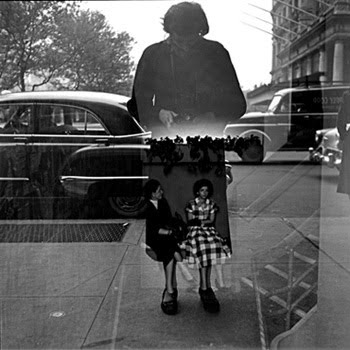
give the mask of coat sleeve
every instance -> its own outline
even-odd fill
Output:
[[[132,115],[137,114],[137,118],[140,122],[142,126],[148,127],[150,124],[154,124],[154,120],[158,119],[159,109],[155,107],[153,103],[155,91],[155,73],[154,64],[157,47],[156,45],[152,45],[144,51],[139,61],[135,75],[132,98],[128,104],[130,104],[129,111]]]
[[[233,121],[239,119],[246,111],[247,104],[238,79],[235,69],[233,65],[228,51],[219,43],[216,53],[216,63],[219,70],[219,84],[217,87],[217,91],[215,95],[216,103],[216,110],[228,121]]]
[[[346,128],[346,124],[349,123],[350,117],[350,92],[345,92],[347,93],[344,93],[342,102],[339,109],[337,120],[337,127],[340,137],[342,141],[345,137],[347,132]]]

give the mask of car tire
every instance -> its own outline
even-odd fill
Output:
[[[242,161],[249,163],[262,163],[264,159],[265,155],[265,153],[263,145],[253,143],[248,146],[248,148],[242,150],[242,154],[241,157]]]
[[[123,217],[134,218],[141,217],[145,213],[146,207],[146,203],[147,203],[145,198],[141,196],[129,197],[125,197],[122,196],[118,197],[108,197],[108,202],[111,209],[117,214]]]

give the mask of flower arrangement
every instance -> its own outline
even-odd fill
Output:
[[[189,153],[190,157],[193,162],[189,165],[189,171],[195,172],[197,169],[203,172],[209,171],[213,166],[214,161],[210,160],[209,151],[212,151],[216,156],[217,169],[216,172],[218,176],[224,171],[222,165],[224,162],[224,158],[223,151],[234,151],[241,157],[243,152],[252,144],[262,143],[257,136],[252,135],[248,137],[242,137],[212,138],[208,136],[202,137],[198,136],[186,138],[186,143],[189,148]],[[150,162],[152,162],[157,156],[164,165],[164,173],[168,174],[173,166],[182,160],[184,156],[183,152],[180,146],[185,144],[184,139],[178,136],[174,140],[167,137],[158,139],[147,139],[146,143],[150,145],[150,149],[147,151],[147,155]]]

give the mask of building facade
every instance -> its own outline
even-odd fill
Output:
[[[305,85],[319,85],[350,84],[350,0],[272,0],[272,8],[271,12],[272,22],[272,56],[271,83],[257,88],[247,93],[249,111],[261,110],[265,108],[275,92],[286,87]]]
[[[325,84],[341,84],[350,82],[350,0],[273,0],[271,15],[273,22],[273,55],[271,75],[271,85]]]

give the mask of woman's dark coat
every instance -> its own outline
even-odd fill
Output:
[[[132,99],[128,103],[129,112],[133,115],[145,126],[150,129],[154,126],[160,126],[159,115],[160,108],[180,113],[200,115],[206,112],[213,112],[218,120],[225,124],[230,121],[236,120],[246,112],[246,102],[228,52],[220,43],[201,38],[189,56],[184,58],[172,53],[171,47],[167,40],[149,46],[144,52],[139,62],[135,76]]]

